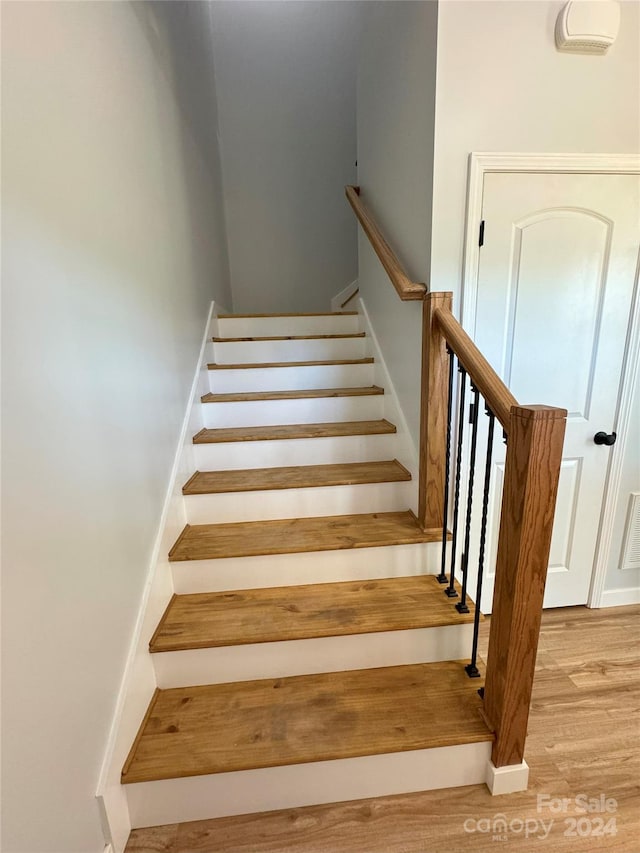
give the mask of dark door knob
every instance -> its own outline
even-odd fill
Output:
[[[600,431],[595,434],[594,439],[594,443],[598,445],[602,445],[611,446],[615,444],[617,436],[616,432],[612,432],[611,434],[608,434],[603,431]]]

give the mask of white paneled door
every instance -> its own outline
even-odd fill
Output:
[[[636,175],[596,174],[489,173],[485,175],[483,197],[484,243],[480,251],[475,327],[471,331],[477,344],[522,404],[541,403],[565,408],[569,411],[545,600],[545,607],[585,604],[588,597],[611,447],[593,442],[596,433],[614,433],[640,242],[640,178]],[[491,606],[505,451],[500,429],[495,441],[483,610],[488,613]],[[476,483],[482,483],[486,429],[480,436]],[[470,555],[470,570],[476,564],[476,555]],[[470,592],[475,588],[475,578],[470,576]]]

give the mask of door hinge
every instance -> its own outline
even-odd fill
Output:
[[[482,247],[484,243],[484,241],[485,221],[483,219],[480,224],[479,231],[479,246]]]

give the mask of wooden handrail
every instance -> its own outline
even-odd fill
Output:
[[[451,312],[452,293],[428,293],[425,285],[411,281],[360,197],[360,188],[348,186],[345,193],[366,235],[402,300],[423,300],[422,369],[418,521],[423,529],[443,529],[442,575],[446,553],[447,517],[445,494],[447,489],[450,409],[448,348],[453,352],[503,428],[508,439],[496,561],[494,596],[484,692],[485,715],[496,733],[491,757],[495,768],[522,764],[525,744],[561,460],[567,410],[544,406],[520,406],[516,399]]]
[[[413,282],[408,276],[396,255],[387,242],[370,212],[360,197],[360,187],[346,186],[345,193],[347,198],[372,246],[397,292],[402,300],[422,300],[427,291],[426,284]]]
[[[435,309],[435,320],[441,329],[449,345],[456,355],[470,377],[503,427],[508,433],[511,425],[510,415],[512,407],[518,406],[518,402],[450,311]]]

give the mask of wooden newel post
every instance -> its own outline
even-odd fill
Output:
[[[555,508],[567,412],[563,409],[541,406],[513,406],[510,414],[502,507],[485,687],[485,713],[497,732],[491,759],[495,767],[522,763],[523,759]]]
[[[449,292],[425,293],[423,304],[421,410],[420,441],[418,522],[423,529],[441,529],[443,524],[445,475],[445,453],[448,385],[448,360],[445,337],[437,323],[435,315],[437,310],[451,311],[453,295]]]

